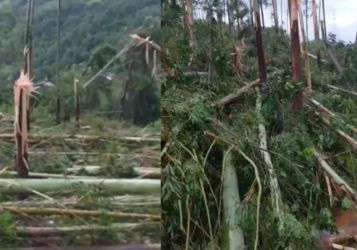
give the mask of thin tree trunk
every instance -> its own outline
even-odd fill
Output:
[[[278,15],[277,4],[276,0],[272,0],[272,5],[273,15],[275,30],[277,34],[278,32],[279,24]]]
[[[74,97],[75,103],[74,101],[75,115],[75,120],[76,128],[79,129],[80,127],[80,94],[78,86],[79,80],[76,78],[74,78]]]
[[[192,4],[192,0],[184,0],[183,3],[184,14],[183,21],[185,29],[189,36],[189,43],[190,47],[193,47],[193,43],[194,37],[192,28],[193,22],[193,13]]]
[[[325,4],[325,0],[322,0],[322,8],[323,16],[323,20],[324,26],[323,24],[324,28],[324,36],[327,41],[327,32],[326,19]]]
[[[264,13],[263,8],[263,4],[260,0],[259,4],[260,8],[260,11],[262,23],[263,28],[265,29]]]
[[[316,52],[317,60],[319,68],[321,68],[321,57],[320,46],[319,29],[319,24],[317,16],[317,9],[316,0],[312,0],[312,10],[313,20],[314,26],[313,24],[314,29],[314,33]]]
[[[310,95],[312,91],[311,75],[310,68],[310,64],[308,54],[308,47],[306,41],[304,28],[303,17],[302,9],[300,5],[299,6],[300,22],[301,30],[303,41],[302,45],[304,52],[304,58],[305,68],[306,80],[307,90]]]
[[[300,47],[299,26],[298,22],[299,4],[299,0],[289,0],[290,23],[291,46],[292,71],[292,78],[293,82],[297,83],[301,81],[300,68],[300,62],[301,52]],[[302,108],[303,102],[303,91],[299,90],[294,96],[293,105],[293,112],[297,112]]]
[[[231,34],[232,32],[232,21],[230,8],[231,4],[228,2],[231,0],[225,0],[226,2],[227,14],[228,20],[229,30]]]
[[[305,0],[305,19],[306,35],[306,39],[308,42],[308,30],[309,32],[308,27],[308,18],[309,14],[308,10],[309,12],[309,7],[308,0]]]
[[[257,1],[258,0],[253,0],[253,11],[255,19],[254,25],[256,38],[257,55],[258,57],[259,75],[260,81],[262,85],[266,84],[267,80],[267,72],[265,58],[263,46],[262,31],[260,17],[259,11],[259,7]]]
[[[57,66],[56,70],[57,94],[57,99],[56,103],[57,107],[56,108],[56,118],[58,123],[60,123],[61,119],[61,95],[60,76],[60,42],[61,36],[60,32],[61,30],[60,26],[61,8],[61,0],[58,0],[57,15]]]

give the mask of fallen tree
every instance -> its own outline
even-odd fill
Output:
[[[143,219],[160,220],[161,216],[159,215],[148,214],[134,213],[129,213],[117,211],[100,211],[82,210],[78,209],[60,208],[33,207],[8,206],[0,205],[0,210],[5,211],[22,214],[41,215],[63,215],[79,217],[91,217],[106,216],[114,218],[127,219]]]
[[[71,190],[75,191],[81,188],[89,189],[93,187],[99,188],[104,192],[112,195],[127,194],[155,194],[160,193],[160,180],[144,179],[104,179],[90,178],[62,179],[51,178],[38,180],[39,179],[6,179],[2,178],[0,181],[0,193],[31,193],[38,192],[42,193],[55,192],[68,192]]]
[[[323,168],[333,180],[335,182],[342,187],[345,191],[351,195],[357,200],[357,192],[332,169],[328,163],[327,163],[322,155],[314,149],[313,152],[314,155],[318,162],[319,166]]]
[[[257,79],[252,82],[248,84],[237,90],[231,94],[219,100],[214,104],[212,105],[215,107],[220,108],[227,105],[235,103],[242,95],[246,93],[251,89],[261,84],[260,79]]]

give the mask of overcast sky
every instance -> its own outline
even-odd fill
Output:
[[[357,28],[357,0],[325,0],[326,18],[327,33],[331,32],[337,34],[337,39],[343,40],[346,42],[352,41],[353,43],[355,40]],[[313,30],[311,12],[311,0],[309,0],[309,4],[310,8],[309,13],[310,14],[309,21],[309,38],[313,40]],[[285,24],[284,26],[286,30],[286,23],[287,15],[286,17],[287,4],[288,0],[282,0],[283,6],[283,20]],[[271,9],[267,8],[264,14],[267,26],[271,24]],[[279,19],[281,15],[281,0],[277,0],[278,5]],[[321,0],[316,0],[317,4],[319,4]],[[305,3],[305,0],[300,0],[301,3]]]

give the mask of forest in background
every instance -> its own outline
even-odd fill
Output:
[[[32,36],[32,54],[34,83],[49,82],[55,85],[45,86],[40,89],[41,94],[38,100],[34,101],[32,119],[53,121],[56,117],[56,99],[60,92],[62,103],[61,118],[68,121],[73,113],[73,80],[76,76],[82,85],[96,73],[117,53],[131,40],[130,34],[137,33],[145,38],[149,36],[155,41],[160,41],[160,16],[159,1],[155,0],[114,1],[106,0],[98,0],[88,1],[84,0],[74,1],[63,0],[61,4],[60,23],[60,50],[59,65],[60,77],[58,85],[56,72],[57,64],[57,40],[58,36],[57,19],[58,1],[51,1],[37,0],[34,5]],[[159,85],[155,84],[151,76],[152,60],[148,66],[145,60],[145,48],[137,47],[131,55],[119,59],[87,88],[83,90],[81,104],[83,113],[90,112],[106,117],[119,118],[123,117],[128,121],[144,125],[159,119],[160,91]],[[18,76],[22,62],[26,23],[27,1],[23,0],[7,1],[3,0],[0,6],[0,33],[1,37],[0,52],[0,105],[10,113],[12,100],[11,95],[13,82]],[[122,101],[126,81],[129,81],[125,102]],[[55,86],[60,86],[59,91]]]
[[[357,45],[337,40],[334,34],[326,34],[324,27],[330,21],[324,18],[322,1],[304,1],[290,0],[290,13],[281,13],[290,17],[289,30],[281,26],[279,14],[275,8],[280,1],[197,0],[171,1],[162,1],[162,68],[164,76],[161,101],[162,133],[162,247],[168,249],[346,249],[342,247],[357,247],[352,236],[356,234],[357,142],[357,93]],[[303,30],[305,20],[314,18],[314,37],[307,41]],[[264,26],[262,11],[270,11],[273,19],[272,27]]]

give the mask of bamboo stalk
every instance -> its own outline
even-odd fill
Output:
[[[237,90],[233,93],[228,95],[229,96],[224,97],[216,102],[216,103],[212,105],[215,107],[220,108],[227,105],[235,103],[242,95],[246,93],[252,88],[257,86],[261,84],[259,79],[256,80],[244,86]]]
[[[122,219],[143,219],[160,220],[162,215],[143,214],[139,213],[128,213],[117,211],[98,211],[84,210],[64,208],[56,208],[34,207],[28,207],[10,206],[6,206],[0,205],[0,209],[3,211],[7,211],[15,213],[23,214],[38,215],[61,215],[81,217],[89,217],[108,216],[113,218]]]
[[[99,187],[106,193],[110,193],[111,195],[118,194],[155,194],[160,193],[160,180],[144,179],[98,179],[90,178],[76,179],[58,179],[50,178],[39,181],[35,179],[8,179],[0,178],[0,193],[30,193],[34,190],[41,193],[56,192],[67,192],[75,187],[76,189],[83,188]]]
[[[317,160],[319,165],[323,168],[334,181],[335,182],[339,185],[343,186],[347,192],[351,194],[356,200],[357,198],[357,192],[352,188],[333,170],[325,160],[323,156],[324,155],[322,155],[314,149],[313,152],[314,155]]]

